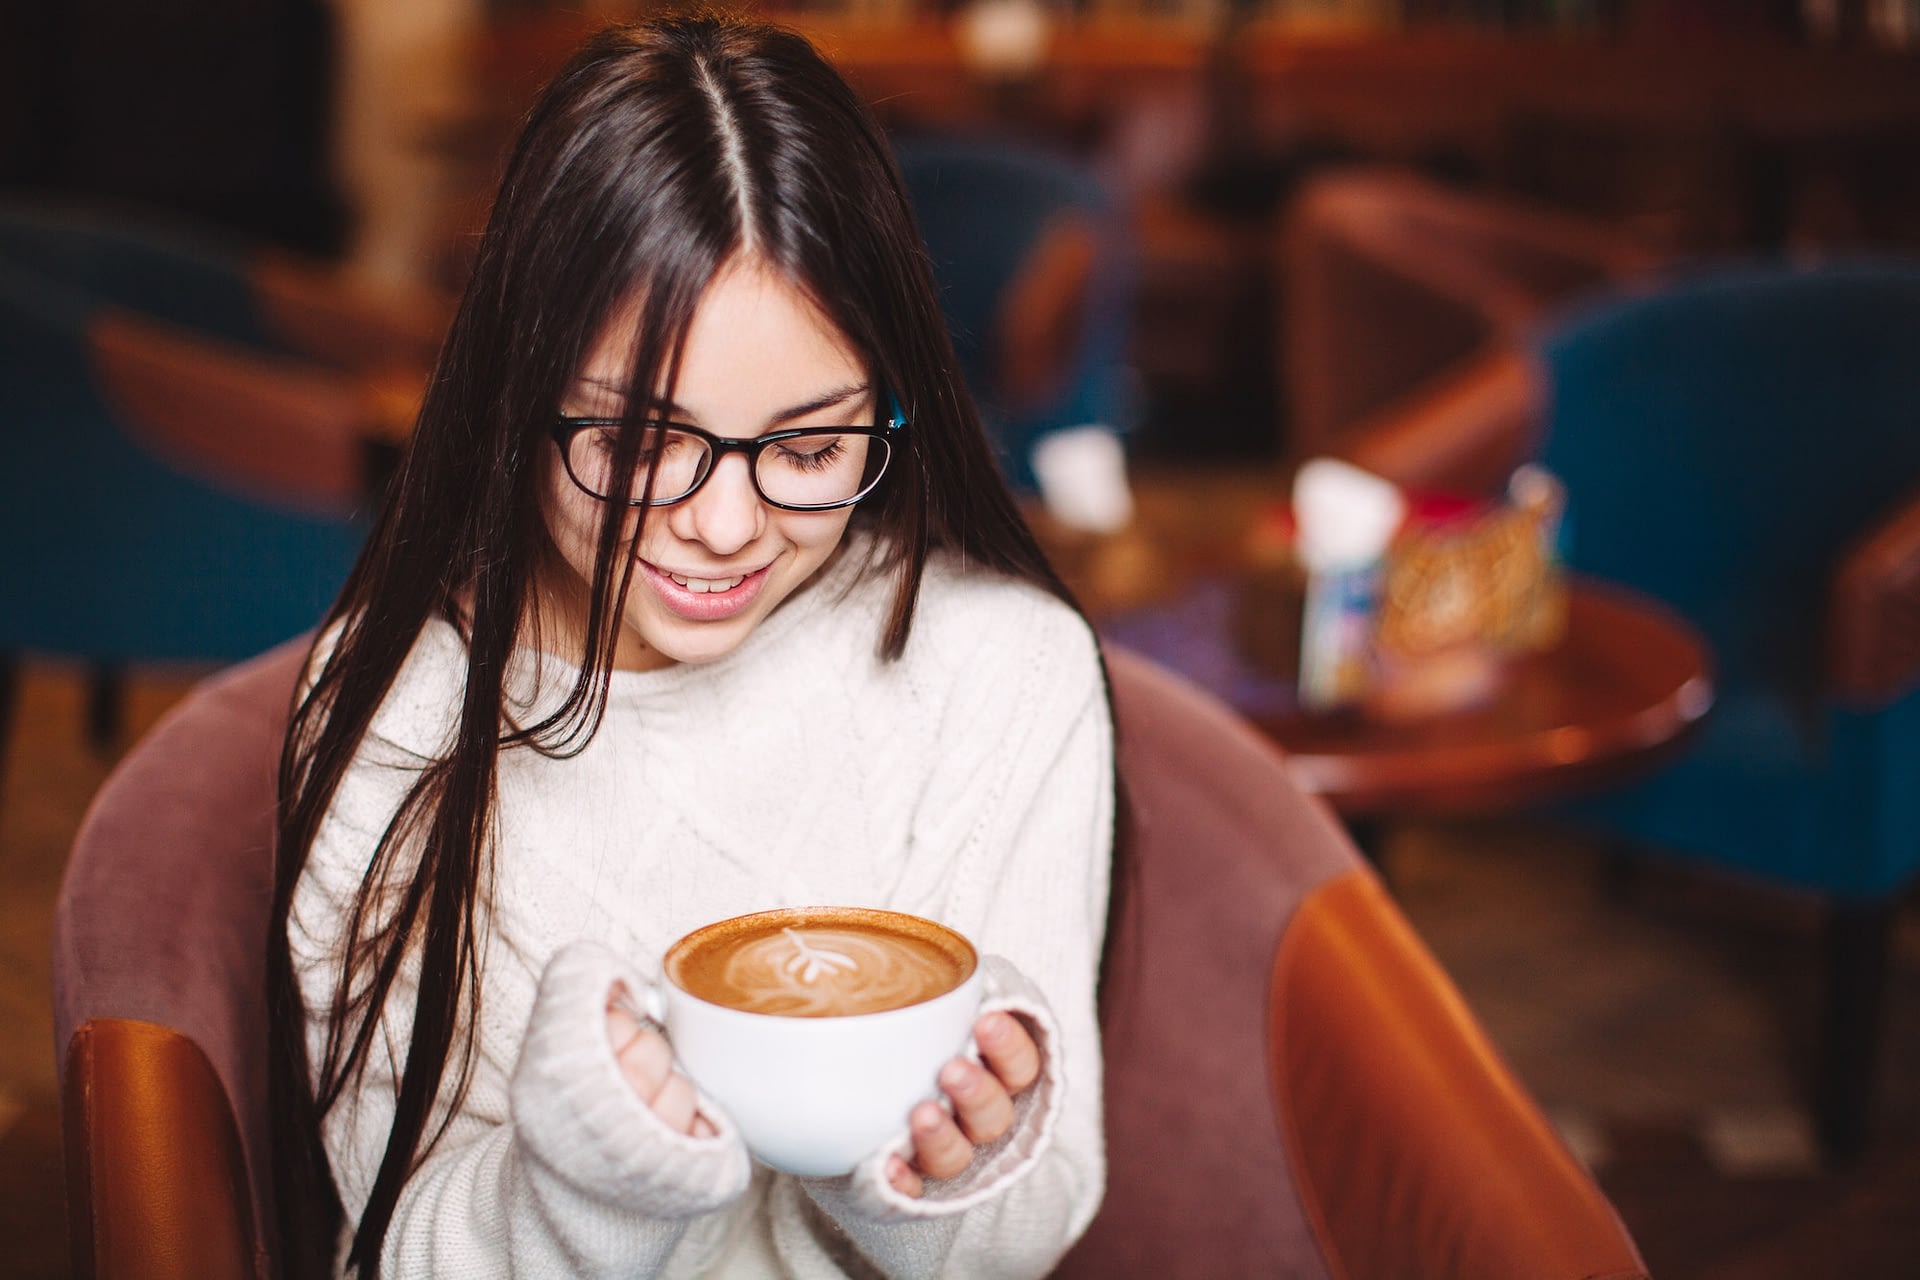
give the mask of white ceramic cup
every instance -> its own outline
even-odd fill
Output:
[[[774,1169],[806,1176],[843,1175],[905,1133],[910,1110],[920,1101],[938,1097],[937,1073],[950,1059],[970,1052],[972,1027],[982,1001],[983,979],[977,951],[957,932],[922,918],[858,908],[808,907],[735,918],[694,929],[669,948],[663,974],[672,973],[672,956],[710,932],[760,918],[790,916],[796,928],[847,916],[898,917],[951,938],[971,961],[957,985],[921,1002],[878,1012],[806,1017],[743,1011],[692,995],[665,976],[643,995],[647,1014],[662,1026],[684,1072],[737,1125],[751,1154]]]

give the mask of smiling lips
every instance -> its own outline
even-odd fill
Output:
[[[642,561],[646,581],[666,608],[680,618],[694,622],[717,621],[730,617],[751,605],[767,581],[768,568],[764,567],[743,575],[713,578],[674,574]]]

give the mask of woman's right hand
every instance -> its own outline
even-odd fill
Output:
[[[608,999],[606,1010],[608,1038],[623,1075],[638,1097],[672,1129],[696,1137],[716,1136],[715,1126],[698,1110],[696,1093],[690,1080],[674,1068],[672,1050],[666,1039],[655,1028],[639,1020],[632,1011],[632,999],[623,986],[616,984]]]

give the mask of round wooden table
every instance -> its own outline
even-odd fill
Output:
[[[1516,659],[1504,667],[1490,694],[1477,705],[1410,721],[1384,723],[1354,712],[1314,715],[1295,706],[1290,683],[1256,669],[1233,649],[1232,581],[1215,577],[1196,584],[1177,599],[1115,616],[1099,625],[1103,639],[1135,650],[1209,688],[1284,748],[1294,777],[1351,819],[1499,812],[1631,777],[1679,746],[1713,702],[1712,665],[1704,643],[1688,624],[1655,602],[1616,587],[1579,579],[1572,586],[1566,637],[1556,648]]]

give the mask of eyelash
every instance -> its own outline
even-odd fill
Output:
[[[845,441],[834,439],[821,448],[810,452],[795,451],[780,445],[774,446],[783,457],[795,466],[804,469],[821,469],[835,461],[845,449]],[[597,447],[610,455],[615,444],[613,431],[601,430],[595,433],[594,440]],[[643,443],[637,459],[644,465],[652,451]]]
[[[802,470],[819,470],[825,468],[838,458],[845,448],[844,440],[835,438],[825,446],[810,453],[804,453],[790,450],[782,446],[776,446],[781,454]]]

